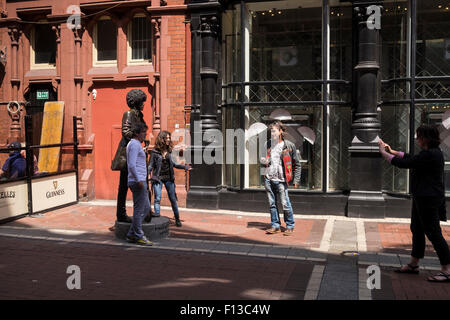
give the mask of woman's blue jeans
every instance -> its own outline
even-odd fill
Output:
[[[265,189],[268,197],[270,209],[272,229],[273,228],[279,229],[281,225],[277,204],[277,200],[280,199],[283,208],[284,220],[288,229],[293,229],[295,224],[293,215],[293,211],[292,206],[289,199],[288,192],[288,187],[285,182],[273,181],[265,178]]]
[[[167,182],[162,182],[156,183],[153,185],[154,197],[154,207],[155,215],[158,216],[160,215],[160,206],[162,191],[163,183],[165,187],[169,197],[174,215],[177,220],[179,219],[179,212],[177,203],[177,199],[175,189],[175,183],[172,181],[165,181]]]

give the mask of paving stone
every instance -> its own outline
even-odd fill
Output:
[[[401,262],[398,256],[396,254],[395,256],[389,255],[383,255],[379,254],[378,257],[380,267],[381,266],[399,267],[401,266]]]
[[[302,258],[306,259],[308,256],[308,251],[307,249],[291,248],[288,253],[287,256],[287,258],[293,257],[294,258]]]
[[[288,247],[273,247],[268,249],[268,257],[286,258],[290,250],[290,248]]]
[[[256,245],[249,251],[248,255],[255,256],[267,257],[268,253],[271,249],[273,247],[265,246],[260,246]]]

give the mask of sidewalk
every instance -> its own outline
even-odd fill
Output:
[[[296,225],[294,234],[288,237],[281,234],[267,235],[264,230],[270,227],[269,213],[258,213],[188,209],[180,208],[180,214],[183,224],[183,228],[176,228],[171,220],[169,238],[156,241],[153,247],[139,249],[182,254],[218,255],[223,259],[258,259],[265,258],[275,263],[284,262],[291,267],[291,276],[301,288],[302,295],[279,294],[274,297],[270,295],[257,295],[257,299],[288,299],[286,298],[327,300],[334,299],[450,299],[450,284],[436,284],[425,281],[426,277],[440,269],[438,260],[432,248],[431,244],[427,242],[426,258],[422,262],[420,276],[393,274],[392,269],[408,262],[411,245],[409,219],[391,219],[385,220],[361,219],[333,216],[295,216]],[[110,229],[115,223],[115,206],[113,201],[95,201],[76,205],[37,216],[23,218],[0,226],[0,236],[2,240],[17,238],[39,241],[62,241],[69,244],[92,246],[107,246],[111,248],[132,248],[136,247],[122,240],[115,239],[114,234]],[[369,290],[366,283],[368,276],[366,270],[369,265],[378,265],[381,269],[381,290]],[[446,240],[450,240],[450,223],[443,223],[442,228]],[[161,214],[172,218],[171,209],[163,206]],[[129,203],[128,214],[131,216],[132,210]],[[223,299],[230,298],[224,294]]]

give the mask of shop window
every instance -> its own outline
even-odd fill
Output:
[[[450,4],[439,0],[428,0],[426,1],[418,1],[417,6],[417,49],[416,58],[417,62],[416,71],[417,76],[450,76]]]
[[[116,65],[117,61],[117,27],[110,18],[105,16],[99,19],[94,28],[94,49],[93,51],[94,55],[93,60],[95,65]]]
[[[150,63],[152,59],[152,30],[151,23],[148,17],[143,14],[139,14],[134,17],[128,27],[128,63],[131,64],[138,63],[136,64],[146,63]]]
[[[440,133],[440,137],[441,141],[440,148],[443,152],[445,164],[444,171],[444,181],[447,195],[450,195],[450,102],[446,103],[433,103],[415,104],[415,133],[418,127],[422,124],[436,125]],[[421,150],[415,139],[415,153],[417,153]]]
[[[409,152],[410,120],[409,105],[405,104],[397,104],[395,105],[383,105],[381,108],[380,118],[381,126],[381,130],[380,134],[382,139],[387,143],[395,150],[406,152]],[[389,192],[398,193],[407,193],[409,181],[408,180],[408,170],[401,169],[391,165],[383,160],[382,164],[383,184],[382,189]]]
[[[349,190],[350,160],[348,148],[351,144],[352,136],[351,127],[352,121],[351,108],[347,106],[328,106],[329,110],[328,123],[329,140],[328,153],[324,156],[328,157],[328,191],[343,190]]]
[[[249,107],[248,115],[249,119],[249,125],[247,129],[255,128],[255,124],[261,123],[266,126],[277,120],[281,120],[287,129],[285,138],[295,144],[301,164],[301,174],[300,189],[307,190],[322,190],[322,106],[282,106],[278,107]],[[249,146],[251,145],[249,136],[246,146],[246,159],[245,163],[246,175],[246,186],[252,188],[264,188],[264,174],[263,165],[258,161],[250,161],[255,158],[254,151]],[[253,146],[257,147],[257,154],[264,157],[266,150],[261,150],[259,142],[253,142]],[[267,140],[271,138],[267,128]]]
[[[297,1],[266,2],[251,3],[247,5],[249,12],[248,24],[250,35],[250,81],[259,81],[300,80],[322,79],[322,0],[309,1],[307,7],[301,7]],[[311,88],[299,88],[296,93],[303,92],[309,92]]]
[[[38,24],[32,29],[31,38],[31,50],[30,54],[31,62],[31,69],[42,69],[55,68],[56,64],[56,34],[52,29],[51,25],[47,24],[42,20],[43,24]]]

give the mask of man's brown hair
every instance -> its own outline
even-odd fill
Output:
[[[278,120],[273,122],[269,125],[269,129],[272,129],[274,127],[278,129],[281,133],[281,136],[283,140],[284,140],[286,132],[286,126],[280,121]]]

